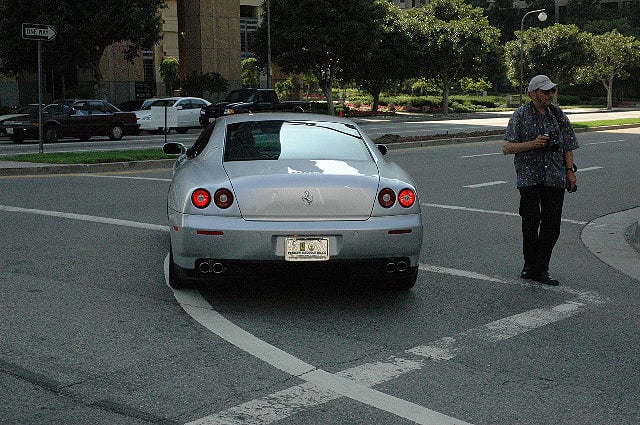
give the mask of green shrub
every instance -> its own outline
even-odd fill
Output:
[[[275,84],[275,89],[281,99],[286,100],[296,99],[301,90],[301,85],[297,78],[292,76],[288,78]]]
[[[580,101],[580,97],[579,96],[558,94],[558,103],[561,105],[577,105],[581,103]]]

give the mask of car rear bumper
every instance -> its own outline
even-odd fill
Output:
[[[408,267],[417,267],[421,250],[423,234],[422,218],[420,214],[378,217],[362,221],[317,221],[307,222],[263,221],[246,221],[241,218],[231,218],[189,215],[172,212],[169,217],[172,251],[175,264],[183,269],[195,270],[202,261],[211,261],[269,262],[292,263],[285,260],[285,238],[290,237],[321,237],[329,239],[329,262],[348,261],[362,261],[404,258]],[[300,263],[313,263],[308,260]]]

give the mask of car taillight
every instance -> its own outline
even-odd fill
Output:
[[[378,201],[381,206],[385,208],[389,208],[394,205],[396,198],[395,192],[391,189],[389,188],[385,188],[380,191],[378,195]]]
[[[210,204],[211,200],[211,195],[207,190],[203,189],[195,189],[191,196],[191,200],[194,206],[201,209],[206,208]]]
[[[414,191],[410,189],[406,188],[401,191],[400,192],[398,196],[398,201],[400,205],[406,208],[410,207],[415,203],[416,199],[416,195]]]
[[[233,204],[234,199],[233,195],[231,191],[223,188],[216,191],[214,195],[214,204],[220,208],[225,209],[229,207]]]

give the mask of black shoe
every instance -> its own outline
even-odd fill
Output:
[[[523,279],[532,279],[534,274],[534,272],[533,267],[526,265],[523,268],[521,273],[520,276]]]
[[[538,272],[533,275],[532,279],[543,284],[553,286],[557,286],[559,285],[559,281],[550,277],[548,272]]]

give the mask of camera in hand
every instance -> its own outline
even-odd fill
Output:
[[[547,144],[544,148],[545,150],[550,152],[557,151],[560,147],[560,145],[557,134],[553,133],[546,133],[543,135],[549,138]]]

